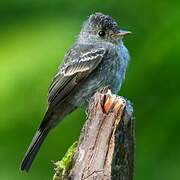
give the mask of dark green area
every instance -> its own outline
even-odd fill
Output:
[[[59,65],[63,58],[65,53],[75,40],[76,36],[79,32],[82,21],[91,13],[99,11],[112,16],[119,21],[120,27],[133,31],[134,34],[125,39],[125,43],[130,51],[132,59],[126,76],[126,80],[120,94],[131,100],[134,104],[136,119],[136,143],[135,166],[135,180],[180,180],[180,145],[179,141],[180,123],[180,113],[179,109],[180,105],[180,0],[158,0],[154,1],[150,0],[144,1],[145,0],[100,1],[94,0],[90,1],[52,0],[53,1],[46,0],[42,1],[38,0],[1,0],[0,3],[0,179],[5,180],[30,180],[35,179],[48,180],[53,178],[53,165],[51,161],[60,159],[72,143],[78,138],[80,131],[85,119],[84,110],[79,110],[73,113],[65,119],[65,121],[49,135],[34,163],[30,172],[26,174],[19,172],[19,166],[22,158],[41,119],[46,108],[46,101],[48,86]]]

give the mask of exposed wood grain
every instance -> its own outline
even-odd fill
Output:
[[[131,104],[123,98],[116,95],[111,94],[110,90],[105,89],[101,92],[97,92],[91,99],[87,112],[87,120],[82,130],[78,144],[77,150],[74,156],[72,168],[68,176],[63,179],[80,180],[95,180],[93,179],[102,180],[133,180],[133,172],[134,150],[134,125],[133,112]]]

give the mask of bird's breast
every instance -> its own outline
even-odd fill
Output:
[[[110,86],[113,92],[113,93],[117,93],[117,92],[122,80],[121,71],[121,58],[119,52],[118,53],[117,49],[112,49],[104,60],[100,67],[100,71],[99,78],[102,82],[103,86]]]

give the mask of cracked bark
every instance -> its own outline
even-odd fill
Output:
[[[64,179],[77,180],[95,180],[93,179],[102,180],[132,180],[133,178],[134,145],[134,125],[133,110],[130,102],[119,96],[111,94],[110,90],[105,89],[102,91],[97,93],[91,98],[87,112],[87,120],[82,130],[78,144],[77,150],[74,156],[72,164],[72,168]]]

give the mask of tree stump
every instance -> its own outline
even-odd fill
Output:
[[[134,125],[133,110],[130,102],[119,96],[111,94],[111,91],[106,88],[101,91],[102,92],[98,92],[91,98],[87,112],[87,119],[85,124],[82,130],[78,143],[77,148],[72,160],[71,167],[63,176],[58,179],[69,180],[132,180],[133,178],[134,147]]]

